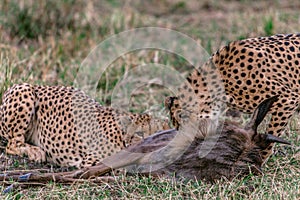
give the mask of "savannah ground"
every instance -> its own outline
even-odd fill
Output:
[[[230,41],[252,37],[265,36],[280,33],[292,33],[299,32],[300,18],[300,2],[291,0],[273,1],[237,1],[231,0],[221,1],[213,0],[198,1],[194,0],[188,1],[169,0],[129,1],[106,0],[100,1],[66,0],[41,1],[25,0],[21,1],[13,0],[0,0],[0,97],[6,88],[15,83],[27,82],[35,84],[64,85],[72,85],[80,65],[89,52],[102,41],[112,35],[134,28],[152,26],[169,28],[183,33],[194,39],[210,54]],[[62,185],[54,183],[50,183],[43,186],[26,188],[16,187],[11,193],[0,193],[0,199],[128,199],[182,199],[186,198],[199,199],[300,199],[300,170],[299,166],[300,154],[299,150],[300,140],[298,119],[296,115],[290,125],[286,138],[294,144],[290,146],[276,146],[275,153],[264,166],[264,173],[261,177],[250,175],[244,178],[238,178],[231,181],[221,180],[213,184],[196,181],[157,179],[150,177],[119,177],[117,182],[99,185],[85,184]],[[101,78],[98,85],[96,100],[105,105],[110,105],[113,88],[127,71],[143,63],[159,63],[173,68],[184,75],[190,70],[186,61],[179,57],[169,53],[157,50],[142,50],[121,56],[111,64],[108,71]],[[158,110],[160,115],[167,116],[163,109],[162,99],[171,92],[156,85],[149,84],[143,88],[139,88],[132,96],[129,110],[154,112]],[[34,168],[49,171],[60,171],[64,170],[48,164],[40,165],[30,162],[26,159],[4,154],[5,141],[1,140],[0,147],[0,171],[25,170]],[[4,190],[6,186],[0,183],[0,191]],[[245,122],[243,117],[240,122]]]

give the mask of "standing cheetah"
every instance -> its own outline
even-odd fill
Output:
[[[9,154],[21,155],[26,154],[30,160],[39,161],[51,161],[61,166],[74,166],[79,168],[93,165],[105,158],[119,151],[123,148],[135,141],[137,141],[142,134],[146,136],[159,130],[165,129],[169,128],[166,122],[156,120],[145,114],[134,114],[121,112],[109,107],[104,107],[81,91],[72,87],[56,86],[33,86],[29,84],[17,84],[8,89],[4,94],[2,98],[2,104],[0,107],[0,137],[5,137],[8,141],[6,152]]]
[[[187,113],[191,116],[198,118],[209,117],[214,116],[219,114],[219,109],[222,103],[246,113],[252,113],[259,103],[265,99],[278,95],[278,99],[273,105],[269,112],[272,116],[267,132],[276,136],[280,136],[286,126],[288,121],[299,106],[300,98],[300,34],[290,34],[288,35],[281,34],[268,37],[253,38],[232,42],[215,53],[210,58],[203,66],[198,69],[193,71],[187,78],[188,83],[184,84],[179,90],[179,95],[176,97],[168,97],[165,102],[170,112],[171,119],[174,125],[179,128],[184,116],[183,113]],[[272,144],[263,153],[265,159],[272,153]]]

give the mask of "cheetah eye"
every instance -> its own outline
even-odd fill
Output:
[[[144,135],[144,132],[140,131],[136,131],[138,132],[135,132],[135,134],[141,137],[145,136]]]

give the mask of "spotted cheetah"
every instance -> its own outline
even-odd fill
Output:
[[[272,116],[266,132],[280,137],[288,121],[299,106],[300,98],[300,34],[278,35],[267,37],[252,38],[233,42],[230,43],[213,54],[205,64],[191,73],[187,78],[187,82],[182,85],[179,89],[178,97],[166,97],[165,104],[170,112],[171,119],[175,127],[179,129],[185,117],[206,118],[218,116],[222,110],[224,104],[230,107],[246,113],[252,113],[259,103],[265,99],[278,95],[278,99],[273,105],[269,112]],[[270,145],[264,153],[263,151],[264,161],[272,152],[272,145]]]
[[[25,154],[32,160],[40,162],[46,161],[50,161],[60,166],[74,166],[79,168],[93,165],[107,157],[117,152],[143,137],[160,130],[169,128],[166,121],[154,119],[147,114],[137,114],[122,112],[112,108],[102,106],[88,96],[82,91],[73,87],[55,86],[35,86],[25,83],[14,85],[5,92],[2,98],[2,104],[0,107],[0,136],[6,138],[8,142],[6,149],[7,154],[21,155]]]

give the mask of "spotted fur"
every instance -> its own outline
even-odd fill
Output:
[[[252,113],[259,103],[265,99],[278,95],[278,99],[274,104],[269,112],[272,116],[267,132],[276,136],[280,136],[284,130],[288,121],[299,106],[300,84],[300,34],[290,34],[288,35],[280,34],[275,36],[265,37],[253,38],[232,42],[227,45],[212,55],[207,63],[190,74],[187,78],[188,83],[185,83],[179,90],[179,95],[176,97],[168,97],[165,102],[167,108],[169,108],[172,121],[176,128],[180,128],[182,124],[184,116],[196,116],[196,118],[208,118],[220,115],[221,107],[225,104],[244,113]],[[265,159],[272,153],[272,145],[270,145],[267,150],[263,153]]]
[[[160,130],[168,128],[167,123],[153,118],[147,114],[135,114],[122,112],[112,108],[102,106],[83,92],[72,87],[56,86],[33,86],[29,84],[19,84],[13,86],[6,91],[3,96],[0,108],[0,136],[9,140],[5,151],[9,154],[21,155],[26,154],[31,160],[38,161],[51,161],[61,166],[70,166],[83,167],[90,166],[115,153],[134,142],[138,141],[143,137]]]

